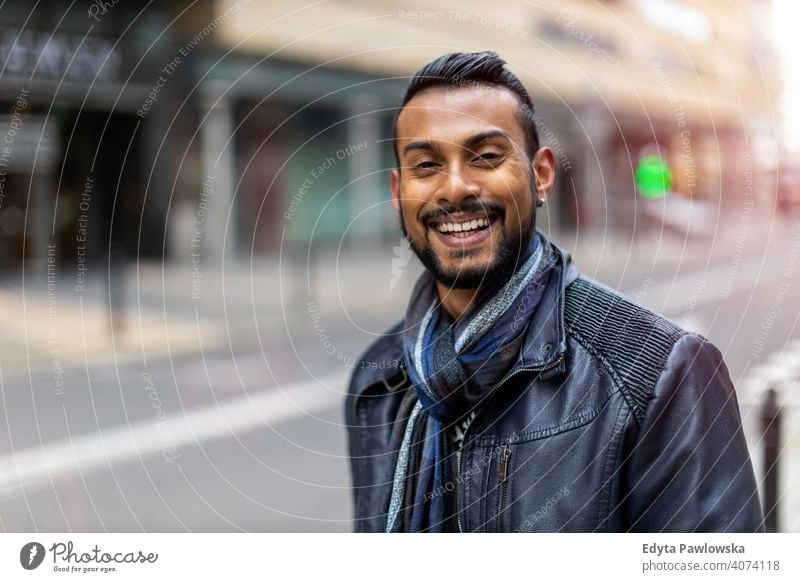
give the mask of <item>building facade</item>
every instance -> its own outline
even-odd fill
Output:
[[[408,77],[425,62],[447,51],[496,50],[528,87],[536,104],[533,114],[543,142],[553,148],[560,165],[556,189],[542,215],[542,225],[553,232],[613,231],[626,234],[664,225],[699,231],[726,216],[774,207],[777,142],[773,109],[776,76],[769,41],[769,2],[655,0],[500,2],[488,6],[475,0],[441,1],[434,5],[392,0],[363,3],[341,0],[306,5],[279,1],[218,0],[211,2],[93,2],[77,10],[57,1],[30,15],[28,3],[10,2],[3,10],[0,39],[5,59],[0,94],[15,143],[0,161],[0,261],[9,264],[46,254],[43,246],[57,241],[60,255],[97,261],[115,248],[139,257],[247,257],[322,245],[347,245],[355,241],[396,242],[396,220],[389,196],[388,173],[394,166],[390,129]],[[671,175],[668,192],[656,201],[642,196],[635,177],[643,159],[654,154],[666,161]]]

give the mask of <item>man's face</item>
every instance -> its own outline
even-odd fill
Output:
[[[532,161],[525,155],[525,135],[519,119],[520,102],[510,90],[492,87],[471,87],[452,89],[431,89],[420,92],[404,107],[397,121],[397,148],[401,170],[392,172],[392,190],[395,206],[399,210],[403,230],[423,263],[444,286],[472,289],[504,282],[514,270],[533,232],[535,217],[536,185],[547,192],[552,183],[553,155],[547,148],[542,148]]]

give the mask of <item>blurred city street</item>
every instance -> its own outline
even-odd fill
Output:
[[[408,82],[421,65],[448,52],[495,51],[531,96],[518,110],[526,148],[531,142],[552,150],[552,189],[535,214],[537,226],[573,257],[581,272],[712,341],[722,351],[734,384],[761,494],[767,496],[766,459],[777,453],[778,531],[800,532],[800,143],[798,46],[792,0],[731,0],[726,3],[654,0],[605,3],[586,0],[439,1],[424,10],[403,0],[302,2],[247,0],[148,2],[0,2],[0,532],[352,531],[352,496],[343,405],[349,378],[367,346],[402,318],[422,266],[402,236],[389,184],[399,164],[396,119]],[[764,405],[773,389],[782,432],[765,434]],[[532,171],[522,190],[540,199]]]

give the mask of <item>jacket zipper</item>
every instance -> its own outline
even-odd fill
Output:
[[[464,432],[464,436],[462,442],[462,448],[457,460],[456,489],[456,498],[457,520],[460,533],[464,533],[462,518],[461,495],[462,497],[461,472],[461,467],[465,449],[467,442],[467,437],[469,430],[474,424],[483,408],[477,411],[473,420],[467,427]],[[563,360],[563,355],[550,363],[543,366],[528,368],[522,368],[511,372],[500,381],[495,387],[495,391],[504,384],[511,378],[523,372],[541,372],[558,366]]]
[[[508,481],[508,473],[509,461],[512,453],[509,445],[504,443],[501,448],[498,476],[500,485],[499,500],[499,507],[496,519],[496,530],[499,532],[504,531],[502,526],[507,497]]]

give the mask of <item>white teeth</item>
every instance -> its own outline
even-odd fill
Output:
[[[480,219],[475,219],[461,223],[453,223],[451,222],[438,224],[437,229],[443,233],[463,233],[479,228],[489,227],[490,221],[488,218],[478,218]]]

